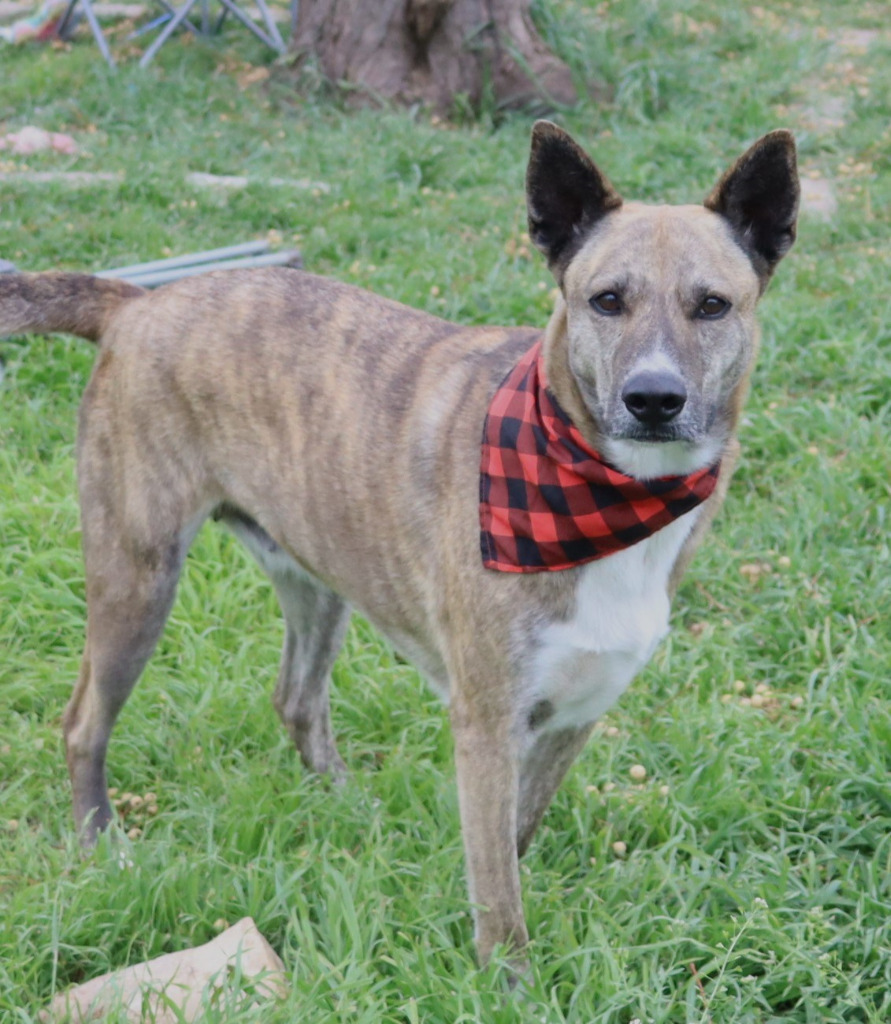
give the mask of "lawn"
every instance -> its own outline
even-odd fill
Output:
[[[304,772],[269,702],[283,630],[272,590],[231,536],[208,524],[193,547],[168,630],[113,734],[108,769],[132,837],[84,857],[74,844],[59,721],[78,668],[85,612],[73,459],[77,405],[94,357],[90,345],[67,337],[19,337],[0,342],[0,783],[0,1022],[33,1022],[54,992],[108,970],[209,940],[223,924],[251,914],[288,966],[292,995],[275,1011],[208,1009],[206,1021],[497,1022],[521,1019],[579,1024],[845,1024],[891,1020],[891,558],[888,538],[891,417],[891,252],[891,36],[883,3],[827,0],[749,7],[706,0],[541,0],[536,10],[544,30],[591,96],[559,116],[629,198],[699,202],[727,164],[761,133],[782,125],[796,130],[807,188],[831,187],[838,207],[830,216],[806,209],[797,242],[762,302],[763,346],[741,435],[744,455],[720,519],[687,575],[676,602],[671,638],[604,722],[560,791],[522,867],[533,967],[524,1002],[505,1001],[501,966],[475,967],[447,718],[418,675],[357,619],[335,672],[334,726],[353,777],[339,790]],[[307,267],[466,323],[545,323],[554,286],[525,236],[523,178],[531,117],[485,109],[479,121],[444,122],[417,111],[346,112],[330,94],[295,95],[283,67],[262,78],[266,52],[246,33],[230,26],[216,45],[173,38],[145,73],[128,57],[111,73],[86,35],[64,50],[30,47],[0,50],[0,133],[32,124],[74,135],[81,155],[0,156],[0,255],[24,269],[99,269],[263,237],[302,249]],[[77,189],[24,181],[23,170],[107,171],[115,177]],[[248,187],[230,193],[187,185],[189,172],[247,175]]]

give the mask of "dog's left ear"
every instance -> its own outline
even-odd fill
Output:
[[[726,172],[705,201],[704,205],[727,219],[733,228],[741,245],[748,253],[764,288],[779,261],[791,247],[795,239],[800,189],[797,170],[795,141],[790,131],[776,130],[762,137]]]
[[[550,268],[560,282],[567,266],[584,241],[588,231],[606,213],[621,206],[622,200],[611,184],[581,147],[563,130],[551,122],[540,120],[533,126],[530,157],[526,177],[526,187],[529,233],[532,241],[546,256]]]

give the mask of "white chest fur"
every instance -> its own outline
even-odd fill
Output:
[[[644,541],[608,557],[588,564],[579,574],[574,614],[566,621],[551,623],[541,629],[525,696],[530,709],[545,701],[549,706],[537,731],[550,731],[595,721],[615,702],[652,655],[658,643],[668,631],[669,602],[667,587],[670,573],[682,545],[696,522],[701,509],[695,509]]]

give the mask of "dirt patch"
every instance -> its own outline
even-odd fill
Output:
[[[801,181],[801,210],[823,220],[831,220],[837,211],[838,203],[832,183],[818,172],[806,172]]]

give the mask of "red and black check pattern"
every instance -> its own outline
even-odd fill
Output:
[[[481,550],[485,567],[506,572],[532,572],[564,569],[602,558],[645,539],[703,502],[714,491],[720,466],[716,465],[691,474],[641,481],[621,473],[590,448],[547,388],[539,341],[522,358],[494,394],[484,426],[480,487]]]

